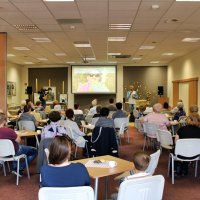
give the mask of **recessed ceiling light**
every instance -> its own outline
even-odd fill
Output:
[[[13,47],[13,49],[21,51],[26,50],[24,51],[29,50],[31,50],[29,48],[25,47]]]
[[[121,55],[121,53],[108,53],[109,56]]]
[[[43,61],[47,61],[49,59],[45,58],[37,58],[38,60]]]
[[[192,1],[195,2],[199,2],[200,0],[175,0],[177,1],[181,1],[192,2]]]
[[[132,24],[109,24],[109,29],[125,29],[129,30],[130,29]]]
[[[108,37],[108,41],[126,41],[126,37]]]
[[[31,38],[36,42],[42,42],[40,43],[45,42],[50,42],[52,41],[48,38]]]
[[[171,56],[175,54],[176,53],[164,53],[161,55],[166,56]]]
[[[53,2],[73,2],[75,0],[44,0],[42,1]]]
[[[17,30],[22,31],[31,31],[29,30],[34,31],[37,30],[35,31],[39,30],[37,26],[33,24],[20,24],[18,25],[13,25]]]
[[[159,9],[160,6],[156,4],[155,4],[150,7],[154,10],[155,10]]]
[[[200,38],[185,38],[181,41],[184,42],[198,42],[200,39]]]
[[[112,64],[116,64],[118,62],[114,61],[109,61],[108,63]]]
[[[143,59],[140,57],[133,57],[132,60],[136,60],[135,61]]]
[[[55,53],[56,56],[66,56],[66,53]]]
[[[165,19],[164,22],[167,23],[176,23],[180,21],[179,19],[173,18],[171,19]]]
[[[14,57],[16,55],[12,54],[7,54],[7,57]]]
[[[32,62],[24,62],[24,64],[35,64]]]
[[[74,44],[75,47],[82,48],[87,48],[91,47],[91,45],[89,41],[75,41]]]
[[[152,61],[149,63],[153,64],[157,64],[161,61]]]
[[[145,45],[144,46],[140,46],[139,50],[140,49],[145,50],[150,50],[155,48],[155,46],[151,46]]]
[[[88,61],[96,60],[96,58],[94,57],[85,57],[84,59]]]

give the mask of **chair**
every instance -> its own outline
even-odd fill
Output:
[[[155,170],[157,167],[159,160],[159,159],[161,152],[160,150],[156,150],[158,151],[150,155],[151,159],[148,167],[146,170],[146,172],[152,175],[154,174]]]
[[[96,156],[110,155],[118,157],[118,147],[117,143],[116,134],[114,128],[106,127],[95,127],[93,130],[91,140],[92,145],[91,150],[92,154],[93,152],[95,157]]]
[[[5,139],[0,139],[0,161],[2,161],[4,171],[4,175],[6,175],[6,173],[4,163],[6,162],[13,161],[17,161],[17,174],[16,185],[20,184],[19,183],[19,169],[20,159],[25,159],[26,166],[28,178],[30,179],[29,169],[28,167],[27,156],[24,154],[18,155],[20,156],[15,156],[15,151],[14,146],[11,140]]]
[[[180,116],[178,121],[180,126],[186,126],[187,124],[187,116]]]
[[[80,200],[78,199],[85,200],[94,200],[94,190],[89,186],[80,186],[76,187],[62,187],[64,188],[58,187],[46,187],[40,188],[38,195],[39,200]]]
[[[161,175],[157,175],[153,176],[149,176],[141,178],[137,178],[124,181],[120,184],[118,196],[117,200],[128,200],[132,199],[141,200],[161,200],[163,195],[164,185],[164,181],[165,183],[164,177]]]
[[[117,135],[118,133],[120,144],[121,142],[121,136],[124,135],[125,132],[127,135],[127,140],[128,144],[130,142],[129,135],[128,127],[129,121],[128,117],[123,117],[125,118],[115,118],[114,121],[115,128],[117,131]]]
[[[84,120],[85,120],[85,116],[82,114],[75,114],[74,116],[74,120],[77,124],[80,128],[81,126],[81,121]]]
[[[35,132],[36,128],[34,122],[32,121],[28,121],[20,120],[22,121],[18,121],[18,124],[19,130],[27,130]],[[35,135],[36,143],[36,147],[39,146],[39,141],[37,135]]]
[[[144,150],[147,142],[150,141],[152,147],[154,146],[157,141],[157,130],[159,129],[159,125],[157,124],[145,122],[143,125],[145,134],[143,149],[144,152]]]
[[[91,124],[93,116],[94,115],[89,114],[87,116],[86,114],[85,121],[89,124]]]
[[[180,139],[176,141],[175,149],[174,154],[172,153],[170,153],[168,163],[168,175],[169,177],[170,169],[170,162],[171,160],[172,170],[172,184],[174,184],[174,161],[178,161],[187,162],[196,161],[195,172],[195,176],[196,178],[197,174],[198,161],[200,157],[200,139]]]
[[[135,119],[135,128],[136,128],[138,132],[144,133],[143,124],[142,126],[141,119]]]
[[[86,140],[81,136],[76,139],[74,138],[72,129],[70,127],[66,127],[68,135],[72,141],[72,144],[76,145],[75,146],[75,152],[74,157],[76,158],[78,146],[79,147],[83,148],[81,147],[83,146],[79,146],[79,141],[82,142],[82,140],[85,140],[85,146],[87,155],[89,158],[89,154],[87,144],[87,140]]]
[[[40,113],[38,112],[31,112],[31,114],[35,117],[36,121],[40,121],[42,119]]]
[[[160,143],[160,147],[163,148],[170,150],[173,148],[173,141],[172,137],[171,132],[164,130],[157,129],[159,130],[157,130],[158,134],[158,138]]]

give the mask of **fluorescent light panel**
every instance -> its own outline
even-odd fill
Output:
[[[24,64],[35,64],[32,62],[24,62]]]
[[[200,2],[200,0],[175,0],[178,1],[190,2],[194,1],[192,2]]]
[[[185,38],[181,41],[184,42],[196,42],[200,41],[200,38]]]
[[[42,1],[53,2],[73,2],[75,0],[44,0]]]
[[[126,41],[126,37],[108,37],[108,41]]]
[[[154,64],[158,64],[160,62],[158,61],[152,61],[149,63]]]
[[[109,24],[109,29],[127,29],[127,30],[131,28],[131,24]]]
[[[150,50],[155,48],[155,46],[144,46],[146,45],[142,46],[138,49],[145,50]]]
[[[47,61],[49,59],[45,58],[37,58],[38,60],[43,61]]]
[[[172,53],[168,52],[170,53],[164,53],[161,55],[166,56],[171,56],[175,54],[176,53]]]
[[[26,50],[31,50],[29,48],[25,47],[13,47],[13,49],[21,51]]]
[[[108,53],[109,56],[121,55],[121,53]]]
[[[65,63],[69,64],[74,64],[76,62],[72,61],[70,61]]]
[[[14,57],[16,55],[12,54],[7,54],[7,57]]]
[[[56,56],[66,56],[66,53],[55,53]]]
[[[136,60],[135,61],[143,59],[140,57],[133,57],[132,60]]]
[[[82,48],[87,48],[91,47],[91,44],[74,44],[75,47]]]
[[[96,60],[96,58],[94,57],[86,57],[85,59],[89,61]]]
[[[52,41],[48,38],[31,38],[36,42],[42,42],[40,43],[45,42],[50,42]]]

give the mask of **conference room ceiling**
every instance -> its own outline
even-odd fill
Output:
[[[0,0],[0,32],[7,32],[7,61],[22,65],[38,66],[39,65],[53,65],[57,66],[70,64],[84,64],[82,63],[97,64],[114,63],[126,65],[131,65],[162,66],[166,65],[174,59],[200,48],[200,2],[177,2],[174,0],[74,0],[74,2],[46,2],[42,0]],[[126,29],[108,29],[112,24],[115,28],[122,24]],[[196,38],[195,42],[183,42],[183,38]],[[30,50],[17,50],[13,47],[25,47]],[[108,41],[108,40],[121,39],[126,41]],[[86,48],[74,46],[84,44]],[[122,54],[117,56],[112,56],[116,54]]]

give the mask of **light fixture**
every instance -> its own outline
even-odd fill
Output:
[[[108,41],[126,41],[126,37],[108,37]]]
[[[164,53],[161,55],[166,56],[171,56],[175,54],[176,53],[172,53],[168,52],[170,53]]]
[[[65,63],[69,64],[74,64],[76,62],[72,61],[69,61]]]
[[[21,51],[25,50],[23,51],[30,50],[29,48],[25,47],[13,47],[13,49]]]
[[[130,29],[132,24],[109,24],[109,29],[116,29],[129,30]]]
[[[33,24],[20,24],[18,25],[13,25],[17,30],[22,31],[29,31],[32,30],[30,31],[35,31],[39,30],[37,26]]]
[[[52,41],[48,38],[31,38],[36,42],[40,42],[41,43],[46,42],[50,42]]]
[[[75,47],[82,48],[87,48],[91,47],[91,45],[89,41],[75,41],[74,44]]]
[[[66,53],[55,53],[56,56],[66,56]]]
[[[43,61],[47,61],[49,59],[45,58],[37,58],[38,60]]]
[[[84,58],[88,61],[92,61],[97,59],[94,57],[88,57]]]
[[[185,38],[181,41],[184,42],[198,42],[200,39],[200,38]]]
[[[109,61],[108,63],[112,64],[116,64],[118,62],[114,61]]]
[[[120,53],[108,53],[107,55],[111,56],[120,55],[122,54]]]
[[[24,64],[35,64],[32,62],[24,62]]]
[[[155,48],[155,46],[151,46],[145,45],[144,46],[140,46],[140,48],[138,49],[145,50],[150,50]]]
[[[136,60],[135,61],[143,59],[140,57],[133,57],[132,60]]]
[[[199,2],[200,0],[175,0],[178,1],[189,2],[193,2],[191,1],[195,2]]]
[[[156,10],[160,8],[160,6],[159,5],[155,4],[150,7],[154,10]]]
[[[16,55],[12,54],[7,54],[7,57],[14,57]]]
[[[149,63],[153,64],[157,64],[161,61],[152,61]]]

